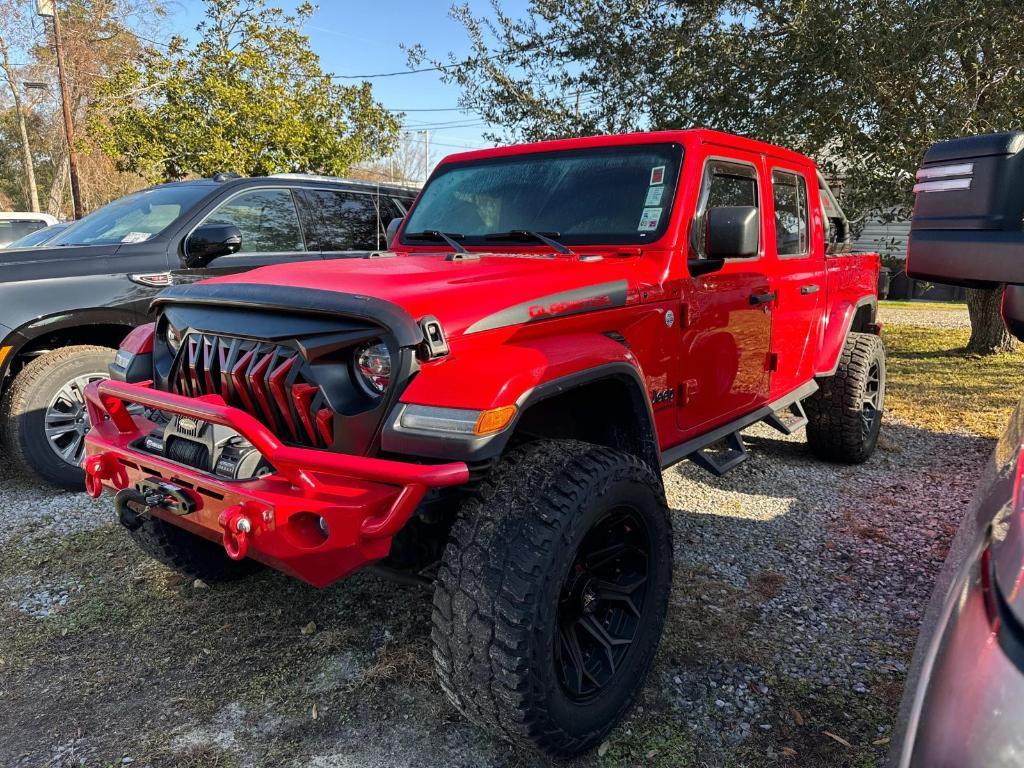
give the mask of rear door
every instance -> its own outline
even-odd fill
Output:
[[[825,276],[824,225],[817,196],[818,192],[815,174],[808,169],[769,158],[771,177],[770,237],[775,246],[777,265],[773,272],[773,289],[777,295],[772,328],[772,351],[773,355],[772,392],[774,398],[789,392],[812,378],[815,353],[817,349],[825,299]]]
[[[307,247],[307,236],[301,224],[294,190],[284,187],[259,187],[245,189],[231,194],[204,217],[189,232],[204,224],[228,224],[236,226],[243,237],[238,253],[217,257],[203,268],[181,269],[174,273],[175,283],[246,271],[253,268],[285,262],[319,259],[320,253]]]
[[[704,160],[701,188],[691,229],[689,259],[704,259],[703,242],[707,210],[720,206],[754,205],[761,211],[761,240],[758,256],[727,260],[720,270],[691,279],[682,334],[680,389],[677,400],[679,428],[687,433],[715,426],[752,411],[767,401],[770,381],[768,364],[772,322],[772,294],[767,272],[769,248],[764,214],[768,187],[763,178],[763,163],[759,156],[730,150],[728,157],[709,156]]]
[[[368,192],[351,190],[308,189],[303,191],[303,200],[308,212],[309,227],[311,231],[310,247],[318,250],[324,258],[339,258],[361,256],[368,252],[386,250],[386,226],[392,219],[402,215],[397,206],[389,197]]]

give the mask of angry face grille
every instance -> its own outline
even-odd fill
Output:
[[[192,397],[220,395],[228,405],[244,410],[271,428],[284,441],[315,448],[328,447],[333,443],[333,415],[320,388],[311,376],[310,367],[297,351],[268,342],[193,333],[187,337],[179,353],[177,365],[172,377],[172,387],[177,393]]]

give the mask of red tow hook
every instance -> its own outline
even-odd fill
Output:
[[[128,485],[128,477],[124,468],[116,458],[105,453],[87,457],[83,464],[86,475],[85,484],[87,494],[93,498],[99,498],[102,494],[104,480],[110,480],[117,490],[124,490]]]
[[[240,560],[246,557],[249,548],[250,536],[254,534],[260,518],[260,506],[247,501],[245,504],[234,505],[223,510],[218,518],[218,522],[222,529],[223,546],[228,557],[234,560]]]

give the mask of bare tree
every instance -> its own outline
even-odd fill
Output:
[[[18,78],[10,57],[11,46],[8,40],[25,38],[26,21],[19,4],[9,1],[0,4],[0,63],[11,95],[20,136],[22,163],[28,202],[32,211],[39,212],[40,208],[33,157],[21,96]]]

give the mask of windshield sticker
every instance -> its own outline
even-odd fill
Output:
[[[145,232],[129,232],[119,241],[124,244],[127,243],[140,243],[149,239],[151,235]]]
[[[664,186],[652,186],[654,187],[649,187],[644,205],[647,207],[660,206],[664,189]]]
[[[651,186],[664,184],[665,169],[665,165],[653,167],[651,170],[650,184]]]
[[[647,232],[657,230],[659,225],[661,215],[663,209],[659,207],[644,208],[644,210],[637,228],[640,232]]]

